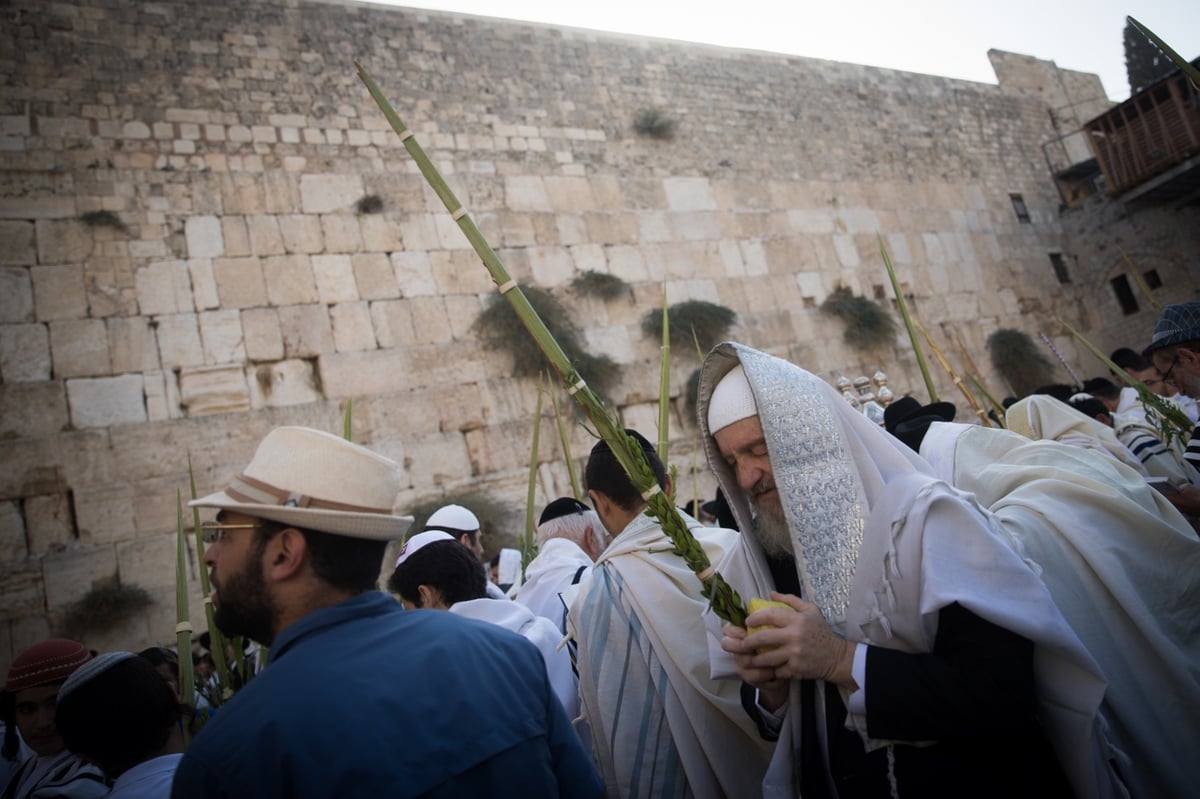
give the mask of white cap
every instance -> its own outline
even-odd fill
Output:
[[[439,541],[446,540],[455,541],[455,537],[441,530],[422,532],[408,538],[398,555],[395,566],[399,567],[402,563],[426,545]]]
[[[60,701],[76,689],[88,682],[122,661],[137,657],[134,653],[126,651],[118,651],[99,655],[91,659],[78,668],[67,678],[58,691],[58,701]]]
[[[461,505],[451,504],[438,509],[429,517],[424,526],[424,530],[440,530],[457,535],[476,532],[480,530],[480,524],[478,518],[469,510]]]
[[[718,382],[709,399],[708,418],[709,435],[711,435],[740,420],[758,415],[758,410],[751,387],[740,362]]]

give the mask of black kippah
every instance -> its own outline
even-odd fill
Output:
[[[554,519],[573,514],[586,512],[591,509],[586,505],[573,497],[561,497],[549,503],[542,512],[538,522],[539,526]]]

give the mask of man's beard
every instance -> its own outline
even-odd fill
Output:
[[[274,636],[274,624],[278,613],[267,591],[260,557],[266,545],[264,540],[261,546],[256,546],[241,571],[224,576],[217,587],[217,601],[214,608],[214,622],[227,637],[243,635],[266,646],[270,646]]]
[[[790,530],[780,502],[777,490],[775,496],[761,502],[755,501],[752,494],[750,501],[755,514],[754,521],[754,536],[766,554],[771,557],[794,556],[794,547]],[[762,490],[756,484],[754,494]]]

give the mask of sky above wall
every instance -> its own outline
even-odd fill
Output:
[[[372,0],[377,3],[431,9],[813,57],[989,83],[996,82],[986,51],[995,48],[1055,61],[1060,67],[1099,74],[1109,99],[1120,101],[1130,96],[1124,61],[1123,28],[1130,13],[1188,59],[1200,55],[1200,0],[904,0],[690,0],[428,0]]]

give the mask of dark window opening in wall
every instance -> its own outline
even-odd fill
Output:
[[[1065,260],[1061,253],[1050,253],[1049,256],[1056,278],[1060,284],[1066,284],[1071,282],[1069,273],[1068,273]]]
[[[1128,316],[1137,313],[1139,309],[1137,301],[1130,286],[1128,278],[1124,275],[1120,275],[1110,281],[1112,287],[1115,295],[1122,309],[1124,315]]]
[[[1142,273],[1147,286],[1151,291],[1162,287],[1163,283],[1157,271],[1152,269]]]
[[[1010,194],[1010,199],[1017,218],[1020,223],[1031,223],[1031,218],[1028,209],[1021,194]]]

